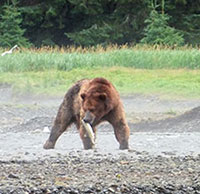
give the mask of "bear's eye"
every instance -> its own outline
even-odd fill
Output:
[[[86,96],[85,92],[84,94],[83,92],[81,95],[82,100],[84,100]]]
[[[88,110],[91,112],[95,112],[93,111],[96,109],[92,108]]]

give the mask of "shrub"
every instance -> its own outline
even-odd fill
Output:
[[[150,17],[144,22],[148,24],[144,30],[144,37],[141,41],[141,43],[150,44],[160,44],[169,46],[173,46],[175,45],[179,46],[183,44],[184,42],[183,35],[176,30],[175,28],[171,27],[168,25],[168,21],[170,17],[166,14],[162,13],[163,14],[159,14],[156,10],[152,10],[150,14]]]

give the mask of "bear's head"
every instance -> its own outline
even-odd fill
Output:
[[[84,119],[83,117],[84,122],[92,124],[96,123],[111,110],[111,106],[109,104],[109,99],[108,95],[104,92],[90,92],[88,93],[83,93],[80,95],[82,99],[82,108],[84,112]]]

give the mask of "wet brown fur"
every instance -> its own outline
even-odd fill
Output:
[[[80,121],[84,119],[86,111],[89,111],[92,116],[94,117],[94,121],[91,125],[96,136],[96,126],[100,123],[104,121],[108,121],[112,125],[114,129],[115,136],[120,145],[120,149],[128,149],[129,129],[125,119],[125,115],[123,107],[118,93],[112,84],[107,80],[103,78],[96,78],[91,80],[85,79],[77,82],[70,88],[66,94],[62,103],[59,108],[56,118],[49,137],[44,146],[45,149],[50,149],[54,148],[56,142],[60,135],[73,123],[75,123],[77,128],[78,129],[85,149],[91,149],[93,145],[87,135],[85,130]]]

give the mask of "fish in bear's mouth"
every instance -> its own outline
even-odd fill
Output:
[[[92,144],[95,145],[95,136],[92,128],[90,124],[86,122],[83,121],[85,120],[81,120],[82,123],[87,133],[88,138],[89,137]]]

